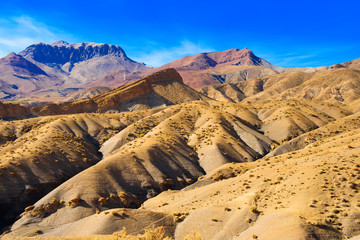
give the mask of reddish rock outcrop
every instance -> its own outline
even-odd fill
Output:
[[[73,102],[57,103],[52,103],[44,105],[31,108],[31,112],[35,115],[45,116],[48,115],[53,115],[70,114],[81,113],[96,112],[97,107],[96,103],[91,100],[93,99],[82,99]]]
[[[0,102],[0,118],[9,118],[23,117],[31,114],[30,109],[27,107],[22,106],[18,104],[4,103]]]

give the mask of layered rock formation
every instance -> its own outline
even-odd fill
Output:
[[[128,111],[151,108],[176,104],[183,102],[192,101],[202,99],[207,99],[206,97],[187,86],[183,84],[182,79],[175,69],[166,69],[150,75],[145,78],[139,80],[126,85],[109,91],[93,97],[89,99],[82,99],[71,102],[49,104],[32,108],[32,112],[37,115],[47,115],[66,114],[90,112],[96,112],[103,113],[109,111]]]

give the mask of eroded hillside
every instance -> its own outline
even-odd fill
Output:
[[[5,236],[29,236],[37,235],[41,232],[43,236],[62,235],[112,234],[125,226],[139,232],[143,231],[144,225],[135,226],[128,222],[127,216],[142,216],[149,225],[163,218],[169,218],[167,233],[177,237],[178,223],[173,217],[183,219],[194,210],[201,207],[184,204],[184,209],[179,213],[165,211],[159,215],[156,207],[150,207],[145,203],[146,210],[126,210],[130,208],[137,208],[148,199],[153,198],[150,202],[162,199],[163,193],[159,197],[155,196],[168,189],[179,190],[194,183],[201,189],[212,186],[214,181],[238,175],[258,166],[257,159],[261,159],[279,145],[317,128],[342,119],[352,113],[343,107],[313,101],[299,100],[289,100],[247,104],[230,103],[211,101],[196,101],[150,110],[111,114],[97,114],[93,113],[35,118],[10,122],[1,122],[1,180],[2,198],[0,199],[5,218],[3,224],[7,224],[23,211],[22,216],[13,226],[11,233]],[[95,224],[96,228],[79,230],[84,223]],[[232,162],[241,164],[230,170],[223,166]],[[262,173],[264,177],[276,173],[269,169]],[[126,208],[109,215],[105,214],[117,208]],[[109,228],[104,226],[115,219],[119,220]],[[9,189],[9,183],[16,187]],[[169,203],[164,201],[160,205]]]
[[[357,109],[355,101],[359,101],[360,91],[360,71],[352,68],[334,68],[310,73],[299,71],[291,71],[268,77],[233,83],[229,83],[218,85],[212,85],[203,87],[198,91],[207,96],[220,101],[235,102],[252,102],[268,100],[303,99],[311,99],[326,102],[351,104]]]

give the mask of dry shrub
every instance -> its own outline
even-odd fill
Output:
[[[151,229],[145,229],[145,233],[142,235],[133,236],[128,233],[125,227],[120,231],[113,234],[113,239],[116,240],[172,240],[172,238],[168,237],[164,237],[165,233],[163,226],[156,227],[155,229],[154,225]]]
[[[200,234],[198,233],[193,233],[188,235],[187,235],[182,239],[187,240],[205,240],[203,239],[202,239]]]
[[[116,240],[134,240],[139,239],[135,236],[131,235],[130,236],[126,229],[124,226],[123,229],[120,231],[112,234],[113,238],[111,239]]]
[[[164,238],[165,231],[163,227],[164,226],[161,226],[156,228],[154,227],[150,229],[146,229],[144,235],[139,237],[139,240],[171,240],[171,238],[167,237]]]

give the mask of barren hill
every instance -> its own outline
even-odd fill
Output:
[[[338,67],[343,67],[355,69],[360,70],[360,59],[356,59],[351,61],[346,62],[336,65]]]
[[[322,101],[326,101],[334,103],[350,103],[359,99],[360,95],[360,71],[349,68],[338,68],[329,70],[319,71],[314,73],[296,72],[287,72],[265,78],[258,79],[236,83],[208,86],[198,89],[199,92],[212,98],[222,101],[239,102],[243,100],[251,102],[266,100],[303,99],[313,99]]]
[[[119,116],[110,115],[93,117],[88,115],[68,117],[64,116],[33,118],[25,120],[6,122],[0,122],[0,151],[1,155],[0,170],[0,177],[1,181],[0,188],[0,207],[2,214],[0,220],[1,227],[7,224],[23,210],[28,204],[37,200],[52,189],[76,174],[94,164],[101,159],[101,155],[98,151],[100,141],[110,134],[121,129],[130,124],[137,119],[141,118],[141,112],[134,114],[129,113],[126,119],[119,120]]]
[[[359,154],[359,129],[346,132],[324,137],[302,150],[270,158],[264,158],[251,165],[247,165],[240,163],[226,165],[213,174],[206,178],[219,179],[219,173],[223,179],[229,177],[228,173],[236,173],[236,177],[193,189],[181,191],[165,192],[156,197],[145,202],[144,209],[150,209],[159,212],[188,215],[183,222],[176,226],[175,238],[180,239],[193,231],[208,239],[344,239],[360,235],[359,219],[360,213],[359,205],[359,173],[360,169]],[[245,168],[246,172],[240,171]]]
[[[13,236],[37,235],[36,230],[40,228],[44,235],[110,234],[121,229],[125,225],[141,232],[140,225],[136,228],[127,221],[127,216],[138,216],[144,214],[144,220],[150,224],[169,216],[166,212],[157,216],[152,210],[113,210],[117,208],[137,208],[147,199],[154,196],[167,189],[180,189],[191,184],[204,174],[211,174],[224,164],[232,162],[251,162],[262,157],[278,146],[281,138],[293,138],[305,132],[352,114],[332,105],[321,105],[313,101],[292,101],[261,103],[257,105],[241,105],[233,103],[221,103],[213,101],[195,101],[152,110],[112,114],[83,114],[64,116],[45,117],[2,123],[2,146],[0,150],[3,154],[1,171],[2,195],[1,202],[8,221],[33,201],[54,189],[33,206],[27,208],[23,216],[13,227]],[[76,233],[76,227],[85,224],[99,224],[99,219],[104,219],[104,225],[115,218],[120,220],[119,224],[106,228],[102,225],[90,232],[85,229]],[[277,136],[276,130],[285,120],[281,118],[296,120],[296,124],[291,125]],[[7,187],[9,182],[15,187],[10,191]],[[175,229],[176,222],[172,221],[173,228],[170,232]],[[321,118],[310,117],[315,113]],[[207,180],[203,183],[209,184],[213,180]],[[247,168],[239,167],[240,172]],[[296,111],[302,111],[303,117]],[[301,125],[301,129],[293,129]],[[113,212],[107,217],[107,212]]]

